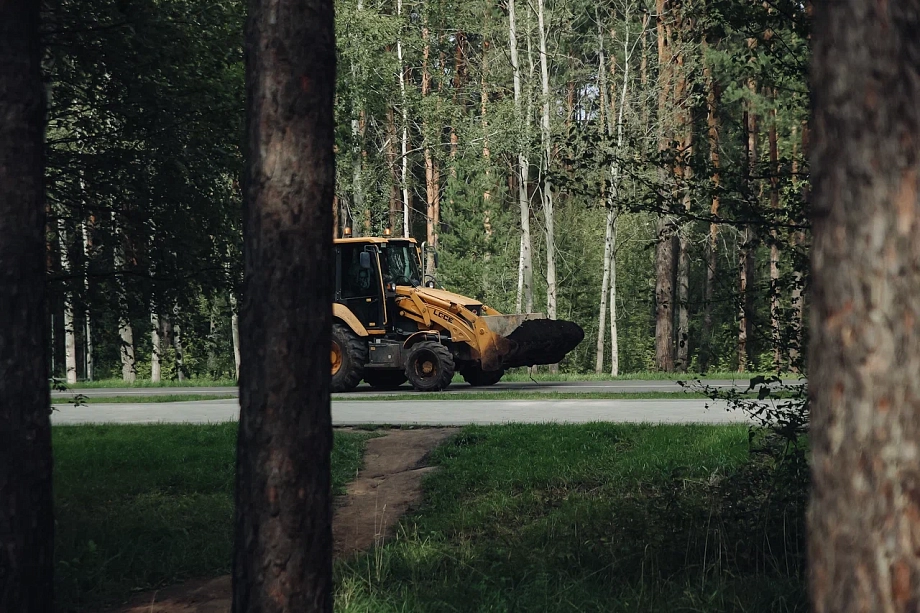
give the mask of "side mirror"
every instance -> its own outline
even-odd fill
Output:
[[[371,269],[371,260],[369,252],[360,252],[359,257],[359,264],[362,269]]]

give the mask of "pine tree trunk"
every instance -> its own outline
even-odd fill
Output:
[[[745,226],[742,231],[739,253],[739,286],[740,302],[738,344],[738,372],[745,372],[748,368],[751,351],[750,343],[753,329],[753,292],[748,290],[754,279],[754,234],[751,226]],[[756,116],[747,109],[742,117],[746,132],[745,145],[745,153],[747,161],[744,171],[743,186],[747,193],[749,206],[754,206],[756,200],[753,176],[758,162],[758,129]],[[754,85],[750,85],[752,92]]]
[[[384,149],[390,176],[389,222],[389,228],[394,232],[397,227],[401,224],[400,205],[400,184],[399,173],[397,166],[395,143],[396,137],[395,113],[393,107],[388,105],[387,110],[386,139]]]
[[[136,382],[136,363],[133,330],[130,319],[130,310],[124,281],[125,265],[124,240],[123,233],[117,221],[114,210],[111,215],[114,239],[114,251],[113,258],[117,277],[119,310],[118,319],[118,326],[120,342],[120,355],[122,366],[122,375],[123,381],[131,383]]]
[[[162,345],[160,335],[160,320],[155,308],[150,313],[152,351],[151,352],[151,382],[159,382],[161,379],[161,359]]]
[[[61,267],[64,277],[69,280],[65,280],[63,295],[63,324],[65,355],[65,373],[67,384],[73,384],[77,382],[77,353],[74,308],[74,295],[69,289],[70,283],[69,279],[72,269],[69,252],[69,243],[64,218],[58,218],[58,232],[60,249]]]
[[[689,294],[690,255],[689,255],[691,224],[684,224],[679,234],[679,249],[677,273],[677,301],[678,305],[677,322],[677,341],[675,369],[681,372],[686,372],[689,366],[689,312],[688,308]],[[692,169],[688,159],[692,153],[692,132],[688,123],[682,146],[680,169],[682,176],[682,185],[681,189],[684,210],[689,213],[691,208],[690,183],[692,179]]]
[[[552,100],[550,95],[547,47],[547,32],[545,22],[544,0],[537,1],[540,54],[542,101],[541,139],[543,146],[543,182],[542,197],[543,201],[546,245],[547,315],[550,319],[556,319],[557,312],[557,300],[553,196],[550,175],[552,160],[552,145],[550,117]],[[550,369],[553,373],[558,369],[558,365],[551,365]]]
[[[40,66],[39,3],[25,0],[10,0],[0,3],[0,612],[47,613],[53,612],[53,553],[54,535],[51,444],[46,294],[45,204],[43,186],[44,162],[44,92]]]
[[[779,260],[780,256],[778,243],[779,237],[777,231],[774,227],[771,231],[770,260],[770,303],[771,325],[771,338],[773,346],[773,365],[775,370],[779,371],[782,367],[780,328],[779,275]],[[777,213],[779,209],[779,164],[777,134],[777,124],[776,95],[774,90],[773,95],[774,104],[770,111],[771,121],[768,133],[770,164],[770,201],[772,212]]]
[[[172,337],[173,347],[175,353],[176,375],[178,381],[185,381],[186,375],[184,364],[184,351],[182,335],[182,328],[179,322],[179,309],[176,305],[173,309]]]
[[[675,260],[673,234],[673,224],[669,215],[660,214],[657,225],[656,262],[655,269],[656,321],[655,342],[657,370],[669,372],[674,371],[673,312],[674,287],[673,282]],[[672,7],[669,0],[656,0],[659,76],[659,89],[658,120],[659,126],[658,149],[663,154],[670,146],[672,133],[670,116],[672,101],[672,89],[673,69],[672,65],[671,16]],[[664,167],[658,169],[659,189],[664,193],[671,193],[671,177]]]
[[[700,371],[704,373],[709,370],[713,357],[712,320],[712,312],[715,278],[717,266],[719,224],[714,221],[719,214],[721,181],[720,172],[720,124],[718,115],[721,95],[720,87],[713,74],[711,66],[707,64],[704,68],[704,75],[708,85],[707,100],[707,121],[709,154],[712,171],[710,182],[712,194],[710,214],[713,219],[710,223],[706,254],[706,278],[704,292],[704,310],[701,334]]]
[[[90,287],[88,270],[90,261],[90,238],[88,230],[88,222],[84,219],[81,225],[82,241],[84,260],[84,290],[87,296],[84,307],[84,313],[85,327],[84,331],[85,339],[84,345],[85,349],[85,379],[91,382],[94,378],[94,350],[92,336],[91,301],[89,298]]]
[[[427,121],[423,119],[422,131],[424,140],[424,151],[426,186],[426,200],[427,206],[426,225],[427,245],[433,248],[437,247],[437,207],[440,189],[437,178],[436,162],[433,157],[428,135]],[[423,46],[423,57],[421,91],[422,97],[426,98],[430,94],[431,80],[429,69],[429,62],[430,48],[428,27],[424,26],[422,30]],[[434,251],[428,251],[425,266],[425,274],[435,275],[435,265]]]
[[[803,367],[800,349],[803,343],[804,317],[805,304],[804,295],[804,275],[797,265],[794,269],[794,284],[791,293],[791,305],[793,312],[793,340],[790,344],[789,355],[791,372],[801,372]],[[807,121],[803,121],[801,138],[802,154],[802,160],[807,159],[809,154],[809,130]],[[802,182],[801,196],[803,210],[807,210],[810,197],[809,185],[807,180]],[[793,246],[797,249],[804,243],[805,239],[803,230],[796,230],[793,234]],[[798,160],[793,154],[793,166],[792,170],[793,176],[797,176],[799,171]]]
[[[808,517],[810,589],[815,613],[871,611],[915,612],[920,602],[920,534],[918,530],[920,474],[917,451],[920,446],[920,315],[920,115],[917,103],[920,98],[920,37],[920,3],[916,0],[887,4],[866,0],[817,4],[812,74],[815,141],[811,164],[814,190],[809,385],[811,413],[810,441],[813,483]]]
[[[248,151],[244,215],[245,262],[241,333],[240,424],[237,451],[235,542],[233,585],[235,613],[332,613],[333,605],[330,454],[332,443],[329,385],[333,287],[329,206],[335,190],[334,138],[335,36],[332,0],[304,0],[295,4],[276,0],[252,1],[247,27]],[[278,47],[290,50],[287,63],[276,61]],[[288,87],[292,79],[303,87]]]
[[[402,234],[405,238],[410,236],[410,213],[411,209],[409,192],[408,127],[408,102],[406,88],[406,78],[401,33],[397,43],[398,71],[400,92],[402,128],[401,143],[401,170],[400,183],[402,194]],[[397,0],[397,17],[402,17],[403,0]]]
[[[519,254],[518,290],[516,300],[516,312],[533,312],[533,278],[532,247],[530,231],[530,211],[528,187],[529,161],[526,154],[526,143],[525,120],[522,114],[522,85],[521,70],[517,47],[517,35],[515,5],[515,0],[508,0],[510,54],[513,76],[515,118],[517,137],[517,171],[518,201],[520,216],[521,236]]]

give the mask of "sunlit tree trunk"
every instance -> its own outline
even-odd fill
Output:
[[[392,106],[387,106],[386,139],[384,148],[390,179],[389,218],[389,228],[395,233],[397,227],[401,227],[400,202],[400,175],[398,169],[395,142],[397,138],[397,133],[395,121],[395,113]]]
[[[90,239],[88,229],[88,222],[84,219],[81,224],[82,244],[84,259],[84,274],[83,278],[84,290],[87,296],[84,307],[84,328],[85,371],[84,375],[86,380],[92,381],[94,378],[94,351],[92,335],[91,302],[89,298],[90,285],[89,283]]]
[[[239,380],[241,355],[240,354],[240,335],[237,297],[232,289],[229,295],[230,296],[231,316],[231,332],[234,358],[235,372],[235,378]]]
[[[151,382],[159,382],[161,379],[161,360],[162,344],[160,334],[160,319],[154,307],[150,315],[151,331],[151,342],[152,346],[151,357]]]
[[[530,122],[522,116],[522,83],[520,62],[518,54],[515,0],[508,0],[510,57],[513,71],[514,101],[517,142],[517,172],[518,202],[520,217],[521,234],[519,252],[518,290],[516,300],[516,312],[531,312],[533,308],[533,277],[532,248],[530,230],[530,209],[528,191],[529,162],[526,151],[527,143],[525,124]]]
[[[552,161],[552,143],[550,118],[552,101],[549,84],[549,61],[547,51],[547,35],[544,0],[537,0],[537,11],[539,34],[542,99],[541,139],[543,146],[543,186],[542,193],[546,241],[547,316],[551,319],[556,319],[557,303],[554,217],[552,188],[550,176]],[[558,369],[558,365],[551,365],[550,370],[554,372]]]
[[[71,260],[69,251],[70,247],[64,219],[60,217],[57,221],[60,250],[60,259],[62,272],[65,278],[65,289],[63,293],[63,303],[64,309],[63,314],[65,346],[65,374],[67,383],[73,384],[77,382],[77,353],[74,308],[74,295],[69,289],[71,282],[69,277],[72,270]]]
[[[0,611],[14,613],[51,613],[54,609],[54,522],[52,488],[52,469],[46,301],[47,291],[45,248],[46,215],[43,183],[44,87],[42,82],[39,25],[39,3],[26,0],[0,1]]]
[[[410,202],[409,179],[408,138],[408,102],[406,88],[406,78],[402,42],[402,34],[400,33],[397,39],[398,72],[400,92],[402,125],[401,146],[401,174],[400,181],[402,196],[403,217],[402,222],[402,233],[404,237],[410,237],[410,213],[411,207]],[[397,0],[397,16],[402,18],[403,0]]]
[[[920,98],[920,1],[910,0],[887,4],[866,0],[816,2],[812,67],[814,149],[810,158],[814,192],[810,335],[808,380],[811,415],[809,433],[812,473],[811,501],[808,514],[808,563],[812,609],[816,613],[913,612],[920,602],[920,369],[920,118],[917,102]]]
[[[656,366],[659,371],[670,372],[674,370],[673,314],[673,289],[674,257],[673,224],[669,215],[660,212],[657,224],[657,235],[655,264],[656,328],[655,332]],[[669,127],[671,120],[668,115],[671,113],[673,68],[671,64],[673,60],[672,41],[671,6],[669,0],[656,0],[659,73],[659,89],[658,120],[659,126],[658,149],[660,154],[670,149],[672,132]],[[667,170],[664,166],[658,168],[659,188],[663,194],[670,194],[671,179]]]
[[[439,199],[440,189],[436,165],[436,161],[433,156],[428,131],[427,119],[423,119],[422,131],[423,135],[426,184],[426,196],[427,208],[426,223],[427,245],[433,248],[437,248],[437,231],[439,208]],[[423,47],[423,55],[421,93],[423,98],[429,97],[431,86],[431,77],[429,68],[430,45],[428,28],[426,24],[422,29]],[[434,275],[436,265],[433,251],[428,251],[425,266],[425,273]]]

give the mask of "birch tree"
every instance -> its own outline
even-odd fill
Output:
[[[509,44],[513,78],[515,119],[517,140],[516,144],[517,154],[517,195],[520,218],[521,232],[519,254],[518,287],[516,299],[516,312],[533,312],[533,269],[530,227],[530,207],[528,189],[529,162],[527,151],[529,118],[524,117],[522,107],[522,74],[517,45],[517,30],[515,0],[508,0],[509,28]]]
[[[405,67],[403,55],[402,36],[402,24],[400,20],[400,31],[397,38],[398,75],[400,92],[402,128],[401,137],[401,171],[400,182],[402,194],[402,207],[403,211],[402,228],[402,234],[405,238],[410,236],[410,207],[408,141],[408,125],[409,125]],[[402,19],[403,0],[397,0],[397,16]]]
[[[67,383],[72,384],[77,382],[77,355],[73,292],[69,288],[70,282],[66,281],[65,290],[63,294],[64,314],[65,358],[65,374]],[[57,226],[59,238],[61,266],[65,278],[69,278],[72,271],[69,236],[66,230],[66,224],[63,217],[58,217]]]
[[[549,78],[549,60],[547,50],[547,32],[544,0],[537,0],[537,12],[539,36],[541,81],[542,92],[541,101],[542,114],[541,127],[541,139],[543,150],[543,167],[542,198],[544,214],[546,248],[547,316],[551,319],[556,319],[557,303],[554,215],[551,173],[552,159],[551,108],[553,101],[551,96]],[[558,365],[551,365],[551,371],[558,370]]]

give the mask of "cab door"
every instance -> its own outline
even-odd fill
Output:
[[[385,329],[386,319],[383,296],[383,287],[377,250],[374,246],[360,243],[350,244],[336,245],[336,301],[346,306],[368,330]]]

